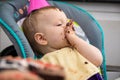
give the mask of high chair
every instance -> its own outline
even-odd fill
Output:
[[[27,8],[29,5],[29,1],[27,0],[8,0],[4,1],[1,1],[0,4],[0,26],[4,31],[12,42],[16,50],[18,55],[24,58],[25,58],[29,57],[34,58],[36,57],[27,40],[22,31],[18,25],[17,23],[18,21],[26,16],[27,16]],[[102,52],[103,58],[103,63],[100,68],[101,69],[101,73],[104,79],[105,80],[107,80],[106,67],[106,63],[104,47],[104,34],[102,29],[100,25],[95,19],[92,15],[85,10],[75,5],[64,2],[56,1],[48,1],[49,4],[56,6],[63,10],[66,14],[68,18],[72,19],[78,23],[81,27],[85,33],[87,37],[89,40],[90,44],[94,45],[95,46]]]

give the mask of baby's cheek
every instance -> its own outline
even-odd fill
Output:
[[[63,33],[60,34],[62,40],[65,40],[65,34]]]
[[[60,45],[61,43],[61,45],[65,44],[66,38],[65,39],[65,34],[64,33],[60,33],[60,34],[57,38],[57,39]]]

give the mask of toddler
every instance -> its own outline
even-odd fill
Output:
[[[22,27],[23,27],[23,31],[30,44],[37,56],[41,54],[43,54],[43,56],[40,60],[44,62],[58,65],[62,66],[65,70],[66,78],[65,80],[102,80],[101,76],[100,76],[98,68],[102,63],[102,56],[100,51],[95,47],[90,44],[87,43],[82,39],[75,35],[75,32],[73,26],[73,21],[68,19],[65,14],[62,10],[57,8],[53,6],[47,6],[35,10],[30,13],[28,17],[24,20]]]

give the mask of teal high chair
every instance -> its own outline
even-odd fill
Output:
[[[29,5],[29,1],[27,0],[7,0],[5,1],[0,1],[0,26],[4,31],[12,42],[17,52],[18,56],[20,56],[24,58],[31,57],[31,58],[35,58],[35,57],[34,53],[27,40],[22,31],[19,27],[17,23],[20,19],[24,18],[27,14],[27,8]],[[86,36],[89,40],[90,44],[94,45],[95,46],[102,52],[103,58],[103,63],[100,68],[101,68],[101,72],[104,79],[105,80],[107,80],[106,67],[106,63],[104,47],[104,34],[102,29],[99,23],[85,10],[75,5],[66,3],[65,2],[55,1],[48,1],[49,3],[50,4],[58,7],[63,10],[66,14],[68,18],[72,19],[78,23],[79,24],[86,35]],[[21,9],[22,10],[24,11],[21,13],[19,13]]]

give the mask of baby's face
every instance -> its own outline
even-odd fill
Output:
[[[41,22],[44,29],[43,28],[43,32],[45,35],[46,39],[48,42],[48,46],[52,47],[50,48],[58,49],[68,46],[69,46],[69,45],[65,37],[65,28],[68,21],[68,19],[63,11],[59,10],[60,9],[56,10],[53,9],[49,10],[43,12],[45,13],[41,15],[42,22],[41,20]]]

